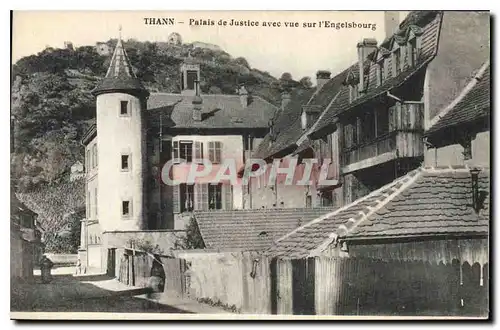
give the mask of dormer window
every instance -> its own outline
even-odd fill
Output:
[[[394,74],[393,75],[394,77],[400,74],[401,72],[401,52],[400,48],[397,48],[393,53],[393,70]]]
[[[385,79],[384,61],[382,58],[376,65],[376,78],[377,86],[380,86],[383,82]]]
[[[349,85],[349,97],[351,103],[359,97],[359,88],[357,84],[353,84],[355,85]]]
[[[411,39],[410,39],[408,43],[408,57],[409,65],[411,66],[415,66],[417,65],[418,57],[417,38],[415,37]]]

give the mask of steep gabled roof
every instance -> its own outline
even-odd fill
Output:
[[[471,81],[463,90],[460,95],[439,113],[431,122],[430,127],[425,133],[426,136],[432,137],[432,135],[449,128],[456,127],[465,124],[472,123],[479,119],[490,117],[490,103],[491,97],[490,92],[491,88],[490,75],[490,64],[488,60],[480,69]]]
[[[150,94],[145,88],[140,80],[136,77],[129,59],[123,45],[121,38],[118,41],[115,49],[106,75],[98,84],[92,92],[95,95],[112,92],[127,92],[146,96]]]
[[[266,253],[272,256],[287,258],[303,258],[321,253],[336,239],[350,240],[355,239],[386,239],[406,237],[434,237],[444,235],[456,236],[473,235],[484,235],[488,234],[489,212],[489,200],[485,202],[484,207],[477,215],[471,206],[471,177],[469,169],[465,168],[460,169],[448,168],[443,169],[421,168],[411,172],[404,176],[358,200],[335,211],[324,215],[298,228],[279,239]],[[489,169],[484,169],[479,178],[480,189],[488,195],[489,189]]]
[[[424,73],[429,62],[436,56],[437,52],[439,31],[441,16],[436,15],[440,12],[434,11],[429,12],[411,12],[405,20],[400,25],[400,29],[406,29],[414,25],[422,26],[422,43],[421,54],[417,66],[408,66],[398,75],[385,80],[380,86],[377,86],[377,64],[370,60],[364,62],[365,69],[369,72],[365,83],[367,87],[361,96],[351,103],[349,101],[349,90],[347,86],[339,86],[340,94],[335,101],[330,104],[316,126],[315,130],[309,134],[313,138],[317,138],[325,134],[335,122],[337,116],[388,92],[404,84],[411,79]],[[392,37],[385,40],[380,46],[381,47],[390,49]],[[355,63],[353,66],[342,73],[356,71],[359,63]],[[334,90],[330,92],[334,95]]]
[[[283,110],[279,112],[275,119],[274,131],[276,135],[274,141],[268,133],[259,145],[253,156],[257,158],[268,159],[286,150],[292,151],[297,147],[296,142],[304,132],[303,132],[300,119],[302,111],[302,105],[306,104],[308,99],[311,97],[311,91],[300,91],[296,90],[291,93],[291,99],[287,106]]]
[[[225,211],[198,211],[193,213],[207,249],[233,250],[250,251],[262,251],[270,247],[273,241],[301,225],[308,222],[322,214],[328,211],[323,208],[293,208],[283,209],[274,208],[272,209],[256,209]]]
[[[163,125],[167,128],[193,128],[214,129],[229,128],[233,129],[238,128],[267,128],[269,121],[274,115],[277,110],[277,107],[257,96],[253,96],[250,104],[245,107],[242,106],[239,95],[228,95],[216,94],[202,95],[202,121],[197,121],[193,119],[193,108],[192,101],[195,96],[187,96],[178,94],[166,93],[152,93],[148,100],[148,112],[147,110],[148,123],[152,126],[156,126],[160,124],[160,116]]]

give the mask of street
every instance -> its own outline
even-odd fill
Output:
[[[11,311],[26,312],[103,312],[126,313],[191,313],[191,312],[151,300],[146,298],[146,290],[141,288],[132,288],[104,275],[94,275],[74,276],[70,273],[75,270],[72,266],[67,269],[54,269],[53,282],[46,284],[41,283],[39,273],[35,272],[35,283],[21,283],[11,284]]]

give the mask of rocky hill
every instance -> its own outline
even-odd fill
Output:
[[[90,92],[100,78],[105,75],[111,55],[99,55],[93,46],[83,46],[75,49],[56,49],[48,48],[38,54],[22,58],[12,66],[12,98],[11,121],[12,132],[11,175],[16,181],[19,190],[28,191],[43,185],[67,180],[69,167],[77,161],[83,161],[83,149],[79,141],[89,125],[89,120],[95,117],[95,101]],[[195,47],[191,44],[176,45],[165,43],[140,42],[135,40],[128,40],[125,45],[136,74],[151,92],[180,92],[179,65],[188,55],[201,64],[201,81],[200,86],[203,93],[210,94],[219,93],[234,94],[238,84],[244,83],[248,91],[278,105],[280,99],[279,80],[267,73],[251,67],[244,58],[233,58],[222,50]],[[117,40],[110,40],[106,43],[113,49]],[[305,86],[310,89],[310,82]],[[289,74],[283,74],[289,79]]]
[[[57,238],[71,227],[72,236],[77,235],[77,218],[84,216],[84,180],[69,183],[69,168],[77,161],[84,162],[84,149],[79,142],[95,116],[95,100],[90,92],[105,74],[112,54],[98,54],[94,46],[83,46],[78,48],[58,49],[48,48],[38,54],[25,57],[16,62],[12,67],[11,138],[11,181],[21,200],[39,215],[39,220],[46,229],[46,237],[52,237],[51,242],[54,251],[64,251]],[[188,56],[201,64],[201,91],[206,94],[235,94],[238,84],[244,83],[248,91],[275,104],[280,103],[280,90],[284,81],[289,85],[306,90],[311,90],[310,80],[306,77],[296,83],[287,72],[279,79],[273,78],[270,74],[251,67],[244,57],[235,58],[220,49],[195,47],[191,44],[176,44],[143,42],[129,40],[124,44],[136,74],[151,92],[180,92],[179,65]],[[113,50],[117,40],[108,40],[107,44]]]

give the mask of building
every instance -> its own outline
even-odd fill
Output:
[[[307,288],[294,290],[293,302],[309,296],[312,307],[296,307],[302,312],[322,314],[339,314],[366,313],[381,313],[396,312],[400,315],[438,314],[443,315],[487,315],[488,308],[490,195],[489,140],[490,93],[490,66],[488,61],[477,70],[469,84],[448,104],[438,111],[438,117],[424,134],[431,148],[425,153],[425,163],[432,165],[420,167],[355,201],[300,227],[278,239],[268,252],[273,257],[294,260],[319,257],[333,258],[337,266],[337,277],[332,277],[331,270],[320,258],[309,263],[309,271],[319,292],[329,292],[324,296],[312,293]],[[324,280],[329,278],[339,279],[328,284]],[[337,295],[337,288],[344,290],[343,296]],[[349,299],[357,301],[357,305],[350,304]],[[375,292],[371,297],[362,292]],[[350,283],[348,288],[342,289],[344,283]],[[357,260],[371,260],[361,264]]]
[[[198,48],[211,49],[209,50],[216,51],[222,51],[221,47],[217,45],[214,44],[197,41],[196,41],[191,44],[193,47],[193,49]]]
[[[242,85],[239,90],[239,95],[201,95],[199,85],[201,78],[200,66],[188,59],[180,66],[181,94],[160,93],[150,94],[133,72],[122,41],[118,41],[106,76],[92,92],[97,98],[96,122],[86,133],[82,141],[85,146],[86,164],[86,196],[87,216],[82,227],[82,235],[80,252],[81,258],[88,268],[105,269],[110,249],[125,247],[131,239],[143,239],[158,244],[165,250],[171,249],[184,229],[192,211],[201,210],[238,209],[243,207],[243,190],[241,186],[228,182],[210,186],[207,181],[197,181],[193,184],[186,184],[186,171],[206,158],[213,164],[212,176],[229,160],[239,166],[244,162],[248,153],[255,148],[267,132],[269,122],[278,108],[259,97],[250,95]],[[163,183],[171,171],[174,180],[183,179],[180,185],[170,185]],[[171,168],[165,168],[165,164],[171,164]]]
[[[111,51],[112,51],[111,47],[106,43],[102,42],[97,42],[95,48],[97,53],[102,56],[107,56],[111,55]]]
[[[81,178],[84,178],[85,176],[85,172],[84,165],[79,161],[78,161],[70,167],[70,181],[72,182]]]
[[[11,242],[10,249],[11,253],[10,257],[11,261],[10,265],[11,281],[33,281],[33,270],[37,265],[43,253],[42,235],[37,226],[36,218],[37,214],[28,209],[24,204],[19,201],[15,194],[11,191],[11,205],[10,234]]]
[[[167,42],[168,44],[175,45],[181,45],[182,43],[182,38],[180,34],[176,32],[172,32],[168,37]]]

